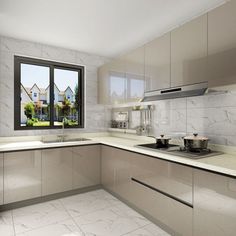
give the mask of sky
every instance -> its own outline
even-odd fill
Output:
[[[49,67],[42,66],[38,66],[25,64],[21,64],[21,83],[22,83],[24,87],[30,87],[30,88],[36,83],[39,88],[47,88],[49,84]],[[59,89],[60,91],[64,91],[69,85],[73,91],[75,87],[78,82],[78,72],[74,71],[65,70],[59,69],[55,69],[54,72],[54,81]]]

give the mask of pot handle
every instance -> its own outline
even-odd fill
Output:
[[[194,137],[197,137],[198,135],[198,133],[193,133]]]

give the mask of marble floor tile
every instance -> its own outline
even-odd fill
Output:
[[[125,206],[122,203],[117,205],[111,206],[104,209],[100,210],[74,218],[74,219],[77,224],[85,234],[87,236],[119,236],[132,231],[150,223],[148,220],[131,209]]]
[[[67,220],[65,221],[50,225],[40,228],[30,231],[24,233],[16,234],[16,236],[85,236],[72,220]]]
[[[5,212],[0,212],[0,235],[3,236],[14,236],[14,227],[12,217],[12,213],[11,211],[7,211]]]
[[[66,210],[63,206],[60,201],[56,200],[57,201],[51,201],[21,208],[14,210],[13,211],[13,218],[16,234],[21,233],[28,231],[45,226],[63,221],[70,218],[70,216]]]
[[[82,215],[98,210],[120,203],[120,201],[108,193],[103,190],[96,190],[98,191],[94,191],[65,198],[64,198],[60,200],[72,217],[74,217]]]
[[[171,236],[171,235],[164,231],[160,228],[157,226],[153,224],[149,224],[149,225],[126,234],[123,236]]]

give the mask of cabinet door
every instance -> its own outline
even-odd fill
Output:
[[[125,102],[127,98],[126,89],[125,66],[125,61],[124,57],[120,57],[109,63],[102,66],[98,69],[98,99],[99,103],[104,104],[124,103]]]
[[[172,87],[208,81],[207,74],[207,15],[204,15],[187,23],[182,26],[171,32],[171,85]]]
[[[113,153],[114,148],[103,146],[101,148],[101,181],[103,186],[107,189],[114,192],[115,180],[115,159]]]
[[[10,203],[42,196],[41,195],[41,151],[21,151],[19,152],[4,153],[4,204]]]
[[[100,146],[91,145],[87,146],[73,147],[73,189],[76,189],[100,184]]]
[[[72,148],[56,148],[58,149],[53,149],[43,150],[42,153],[42,193],[43,195],[47,195],[65,191],[72,190]]]
[[[213,236],[234,236],[236,231],[236,190],[236,179],[234,179],[227,177],[207,172],[198,170],[194,170],[194,236],[200,236],[204,235]]]
[[[0,205],[4,204],[3,203],[3,154],[0,154]]]
[[[145,45],[145,85],[146,83],[145,91],[148,91],[169,88],[170,86],[170,33],[168,33],[161,37],[160,37]]]
[[[131,161],[135,154],[134,154],[130,152],[118,149],[114,149],[113,151],[113,155],[115,167],[115,181],[114,192],[118,194],[120,196],[128,201],[130,201],[130,197],[132,193],[130,186],[131,182]]]
[[[126,85],[127,95],[127,102],[131,102],[138,101],[143,97],[145,87],[144,66],[144,47],[141,47],[125,55],[125,65],[126,79],[127,87]]]
[[[236,26],[236,1],[232,0],[217,8],[213,10],[208,13],[208,64],[209,82],[211,87],[218,86],[227,85],[236,83]]]

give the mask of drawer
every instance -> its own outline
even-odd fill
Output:
[[[133,181],[131,185],[131,189],[133,193],[131,201],[137,208],[143,211],[150,216],[155,220],[157,224],[164,226],[165,230],[175,235],[191,236],[192,232],[193,208],[168,197],[137,182]]]
[[[135,179],[152,187],[159,190],[176,198],[187,203],[192,204],[193,202],[192,198],[193,198],[192,192],[193,190],[192,180],[193,178],[192,168],[162,160],[156,158],[152,158],[147,156],[136,154],[136,158],[133,158],[132,162],[131,171],[131,176]]]

